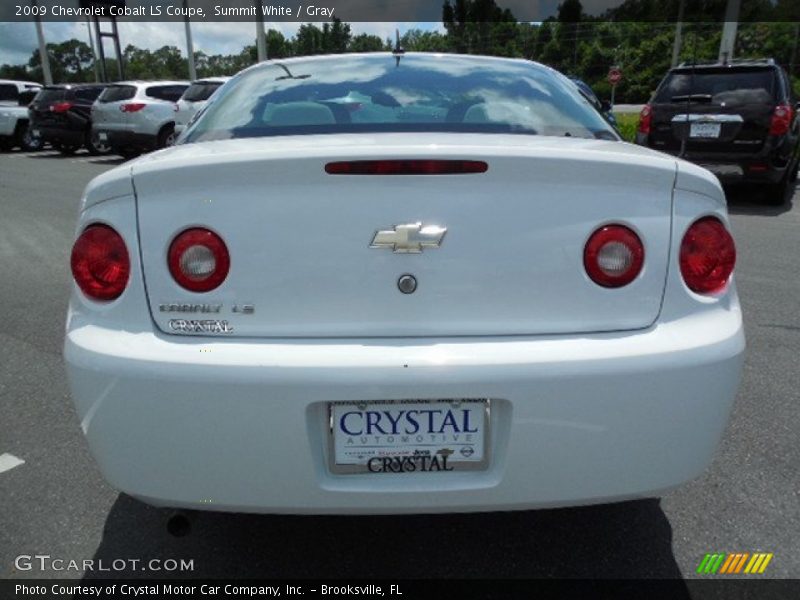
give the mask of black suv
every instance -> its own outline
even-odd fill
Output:
[[[798,104],[785,71],[771,59],[763,59],[711,64],[684,64],[670,70],[658,87],[651,101],[641,112],[636,143],[688,159],[714,172],[722,183],[755,182],[765,186],[769,203],[780,205],[787,201],[794,187],[800,159],[800,119],[798,115]]]
[[[107,145],[92,139],[91,111],[93,103],[107,86],[107,84],[62,84],[46,86],[36,97],[30,108],[31,118],[31,128],[34,134],[40,136],[43,141],[47,142],[64,154],[73,154],[82,147],[86,147],[89,152],[94,155],[107,153],[110,149]]]

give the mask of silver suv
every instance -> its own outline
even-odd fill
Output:
[[[175,137],[175,118],[177,110],[177,102],[189,86],[187,81],[130,81],[116,83],[105,89],[92,106],[92,133],[94,142],[109,145],[114,152],[128,158],[143,152],[171,145]]]
[[[175,132],[178,136],[192,120],[199,111],[204,108],[210,98],[231,77],[207,77],[193,82],[178,102],[178,110],[176,116]]]

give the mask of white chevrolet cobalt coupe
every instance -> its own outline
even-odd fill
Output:
[[[654,495],[697,476],[708,464],[723,433],[740,378],[745,341],[733,274],[735,255],[723,192],[710,172],[673,157],[626,143],[563,75],[542,65],[521,60],[385,52],[263,62],[232,78],[174,147],[125,164],[94,179],[83,198],[71,264],[75,282],[67,319],[65,353],[71,390],[90,449],[111,485],[150,504],[175,507],[274,513],[387,513],[501,510],[584,504]]]

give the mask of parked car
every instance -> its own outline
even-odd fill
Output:
[[[800,158],[800,124],[797,101],[785,71],[771,59],[734,61],[724,64],[684,64],[670,70],[658,87],[652,99],[641,112],[637,140],[640,144],[687,159],[711,170],[725,183],[748,182],[761,184],[766,189],[768,202],[778,205],[785,203],[794,189]]]
[[[165,147],[172,144],[175,138],[175,122],[177,110],[177,102],[189,86],[189,82],[171,81],[130,81],[113,84],[107,87],[92,106],[93,135],[98,142],[109,144],[114,152],[128,158],[135,156],[143,152]]]
[[[206,104],[212,95],[226,82],[231,78],[227,77],[210,77],[195,81],[188,87],[178,102],[178,109],[175,120],[175,132],[176,136],[180,135],[185,128],[195,116]]]
[[[32,137],[30,132],[28,106],[42,87],[40,84],[32,82],[0,79],[0,150],[9,151],[18,146],[27,151],[38,150],[41,146],[39,142]]]
[[[276,513],[397,513],[520,509],[593,503],[655,495],[703,472],[724,430],[740,378],[745,342],[733,274],[735,253],[723,191],[713,174],[683,160],[623,142],[610,125],[577,95],[571,82],[551,69],[529,61],[460,55],[389,52],[310,57],[262,62],[231,79],[175,145],[107,172],[90,183],[82,201],[71,264],[74,281],[66,327],[65,354],[69,383],[83,431],[104,475],[116,488],[152,504],[188,508]]]
[[[91,113],[93,103],[108,85],[100,83],[89,84],[63,84],[46,86],[31,105],[31,114],[32,134],[57,149],[63,154],[71,155],[84,146],[91,155],[105,154],[111,149],[107,143],[93,139]]]
[[[597,111],[601,113],[606,120],[616,129],[618,125],[616,118],[613,112],[613,108],[609,101],[601,101],[594,92],[592,88],[588,84],[581,80],[576,78],[571,78],[581,93]]]

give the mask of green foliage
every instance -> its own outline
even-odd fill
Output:
[[[635,142],[636,134],[638,126],[639,116],[635,113],[615,113],[619,131],[624,140],[632,143]]]

